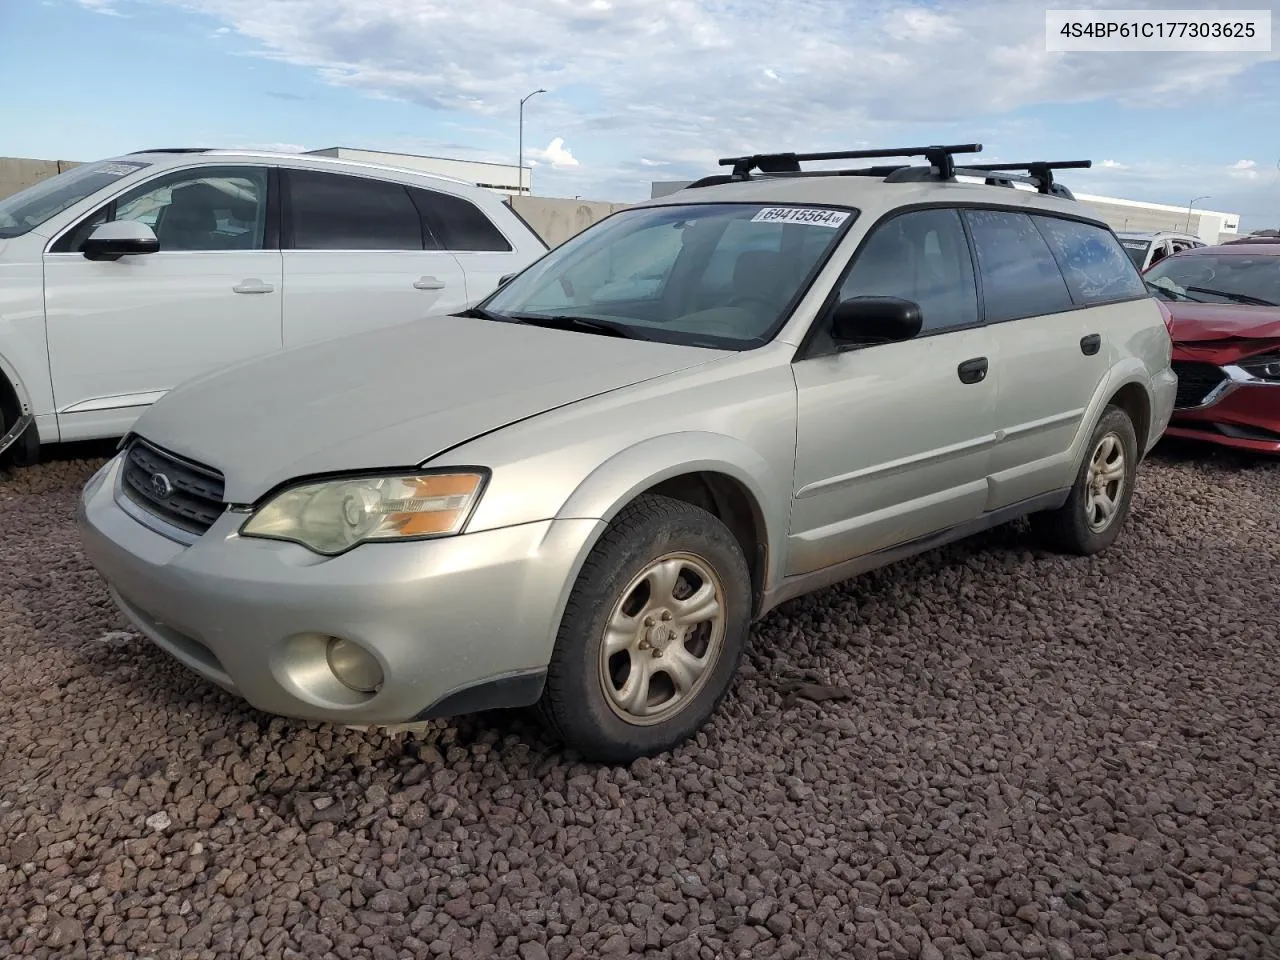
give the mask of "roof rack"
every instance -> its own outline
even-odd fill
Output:
[[[1070,199],[1075,198],[1066,187],[1055,182],[1052,170],[1063,169],[1083,169],[1092,167],[1092,160],[1076,160],[1074,161],[1034,161],[1022,163],[1000,163],[967,165],[958,172],[962,175],[972,172],[976,175],[1004,172],[1025,171],[1025,176],[1017,177],[1019,181],[1033,184],[1041,194],[1061,196]],[[1013,178],[985,176],[985,182],[989,185],[1012,186]]]
[[[1072,192],[1054,180],[1053,170],[1090,168],[1091,160],[1057,161],[1035,161],[1020,163],[956,164],[955,154],[980,152],[983,145],[974,143],[802,154],[791,152],[753,155],[719,159],[719,166],[732,166],[732,173],[704,177],[688,185],[687,189],[750,180],[753,169],[765,175],[787,177],[872,176],[892,183],[952,180],[958,175],[981,177],[986,185],[1012,188],[1019,182],[1032,186],[1042,194],[1074,199]],[[808,161],[884,158],[890,157],[925,157],[930,166],[884,165],[853,169],[802,170],[801,163]]]
[[[733,166],[731,180],[749,180],[751,169],[757,169],[766,174],[796,174],[803,173],[799,163],[807,161],[817,161],[898,157],[926,157],[941,179],[953,178],[955,166],[953,155],[959,153],[976,153],[982,151],[982,144],[972,144],[942,145],[799,154],[792,152],[752,155],[733,158],[722,158],[718,162],[720,166]],[[818,171],[816,175],[831,175],[838,171]]]

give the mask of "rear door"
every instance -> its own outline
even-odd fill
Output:
[[[993,332],[1001,386],[999,404],[1000,441],[993,450],[989,509],[997,509],[1060,489],[1072,482],[1075,466],[1071,449],[1078,434],[1088,426],[1084,416],[1115,361],[1117,332],[1124,335],[1126,303],[1146,295],[1141,278],[1112,233],[1102,226],[1050,215],[991,210],[968,210],[965,215],[978,257],[986,320]]]
[[[463,197],[440,190],[415,187],[408,188],[410,195],[427,225],[429,242],[452,255],[462,268],[465,281],[465,299],[468,306],[479,302],[495,290],[503,277],[521,270],[529,261],[529,256],[518,252],[511,239],[475,204]]]
[[[284,343],[292,346],[455,312],[467,306],[467,292],[463,271],[456,258],[441,248],[404,185],[394,181],[308,169],[282,169],[283,202]]]
[[[947,208],[904,212],[878,224],[861,246],[839,290],[838,299],[875,295],[903,297],[920,304],[924,327],[915,340],[842,350],[831,340],[828,320],[822,319],[793,370],[797,386],[797,445],[787,575],[807,573],[978,518],[987,500],[987,481],[996,420],[997,376],[991,364],[991,334],[980,321],[974,266],[958,212]]]
[[[268,168],[245,165],[209,165],[163,174],[122,193],[59,237],[45,256],[45,296],[50,369],[62,437],[66,440],[123,433],[146,406],[186,379],[234,362],[281,349],[281,256],[271,224]],[[96,226],[110,220],[136,220],[153,228],[161,245],[158,253],[126,256],[114,261],[88,261],[78,249]]]

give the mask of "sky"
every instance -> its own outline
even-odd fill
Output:
[[[387,0],[0,0],[0,155],[84,161],[150,147],[206,146],[294,150],[341,146],[516,163],[520,98],[545,87],[525,104],[524,151],[537,195],[631,202],[649,197],[650,181],[688,179],[719,171],[717,158],[753,152],[838,150],[944,142],[980,142],[986,160],[1092,159],[1095,167],[1059,177],[1077,192],[1183,205],[1198,196],[1195,207],[1242,214],[1241,231],[1280,226],[1280,43],[1265,53],[1046,53],[1045,8],[1267,8],[1280,25],[1280,0],[1034,3],[1025,0]]]

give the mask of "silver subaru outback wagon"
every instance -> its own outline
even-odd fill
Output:
[[[1167,425],[1176,389],[1165,317],[1111,231],[1054,179],[1054,170],[1088,163],[958,165],[956,155],[982,149],[974,144],[811,155],[777,154],[722,160],[732,171],[616,213],[550,252],[467,312],[284,351],[187,381],[149,408],[83,492],[78,514],[87,553],[135,628],[191,669],[266,712],[355,726],[401,726],[440,716],[536,704],[553,732],[586,757],[616,763],[674,748],[705,724],[729,689],[752,622],[785,600],[1026,514],[1047,545],[1084,555],[1105,549],[1122,532],[1141,461]],[[920,156],[925,162],[834,171],[801,169],[801,161]]]

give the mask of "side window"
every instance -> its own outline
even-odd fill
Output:
[[[412,187],[409,191],[413,201],[441,248],[452,251],[481,252],[509,252],[512,247],[500,230],[490,221],[480,209],[466,199],[441,192]]]
[[[263,250],[266,220],[268,175],[265,168],[234,166],[185,170],[153,180],[126,193],[84,220],[58,242],[55,252],[77,252],[94,228],[104,222],[129,220],[145,223],[156,233],[162,252]]]
[[[840,299],[864,296],[893,296],[915,301],[920,307],[924,332],[975,325],[979,321],[978,300],[972,258],[958,212],[950,209],[929,209],[902,214],[878,226],[859,252],[840,290]]]
[[[1028,214],[972,209],[965,211],[964,216],[973,237],[982,282],[987,321],[993,323],[1060,312],[1071,308],[1073,304],[1066,282],[1048,245]]]
[[[288,247],[303,250],[422,250],[424,245],[423,229],[420,218],[406,188],[398,183],[320,171],[284,170],[289,214]]]
[[[1149,266],[1155,264],[1169,255],[1169,245],[1167,241],[1161,241],[1155,245],[1150,258]]]
[[[1093,304],[1146,296],[1145,284],[1112,233],[1106,229],[1081,222],[1046,216],[1037,215],[1035,219],[1062,269],[1073,299],[1079,304]]]

